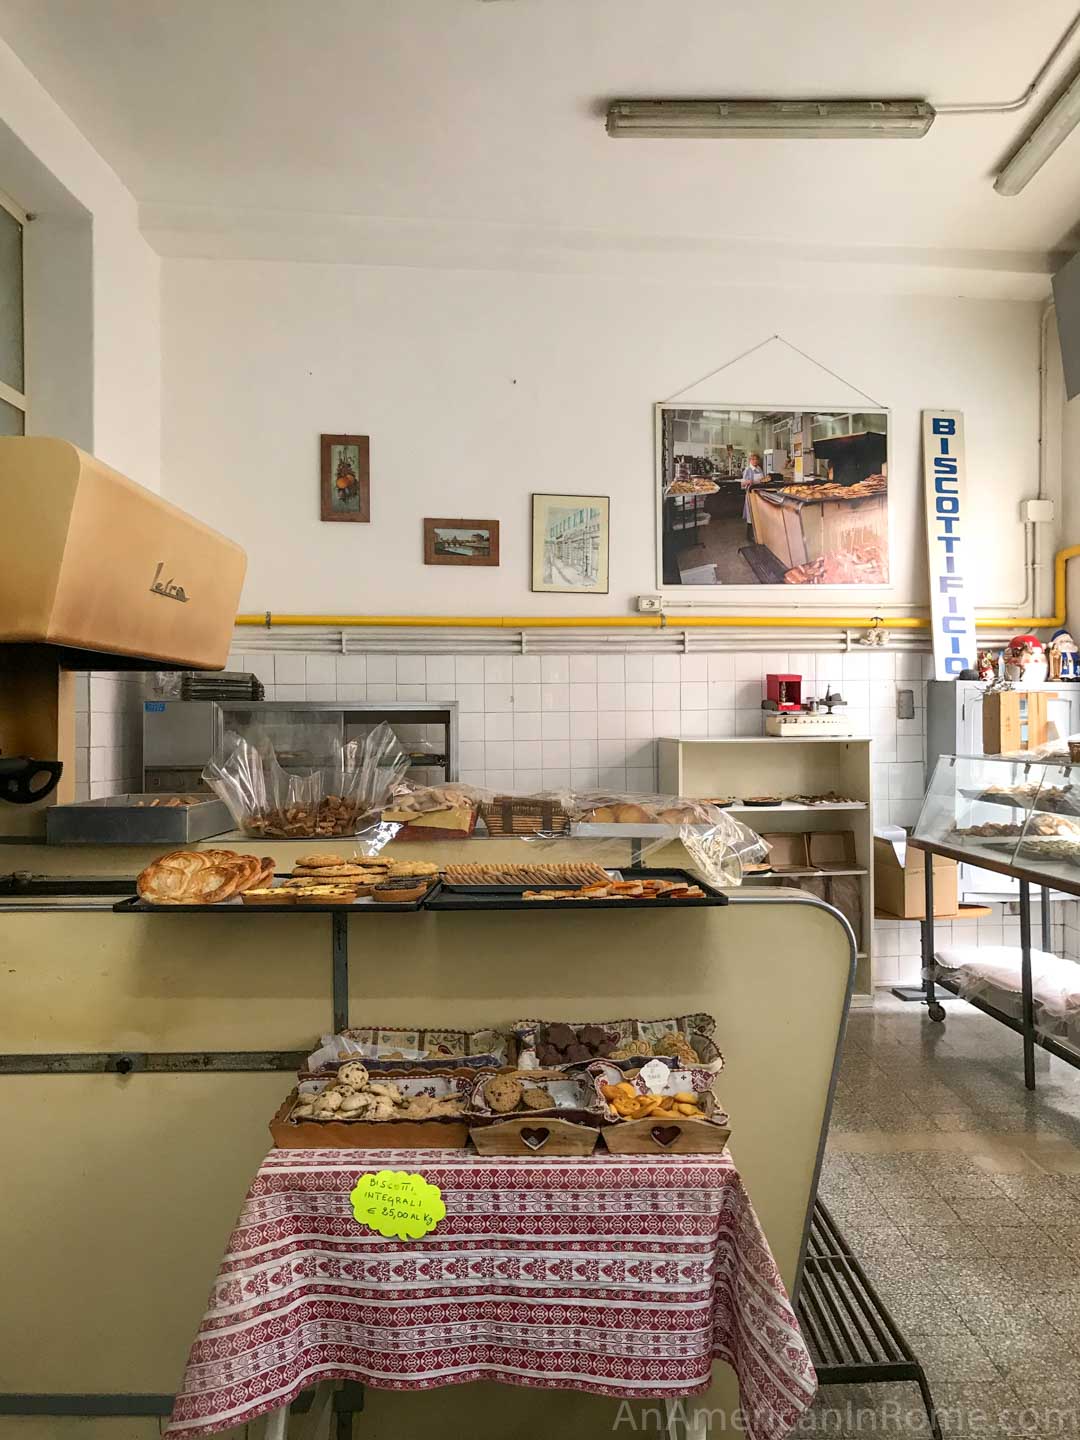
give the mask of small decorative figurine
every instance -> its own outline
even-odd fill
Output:
[[[1005,669],[1006,679],[1014,682],[1021,681],[1026,684],[1034,684],[1046,681],[1048,674],[1048,667],[1044,647],[1036,636],[1028,634],[1014,637],[1005,650]]]
[[[1049,648],[1049,671],[1050,679],[1068,681],[1080,679],[1080,648],[1066,628],[1059,628],[1052,636]]]
[[[979,650],[978,655],[978,663],[977,667],[980,680],[992,684],[997,677],[997,667],[993,653],[989,650]]]

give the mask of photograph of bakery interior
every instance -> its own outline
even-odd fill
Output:
[[[0,0],[0,1102],[7,1152],[0,1189],[0,1440],[603,1438],[1080,1436],[1080,406],[1080,1],[797,5],[787,0]],[[448,561],[435,536],[473,537]]]

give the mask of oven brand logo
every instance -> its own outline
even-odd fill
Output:
[[[159,562],[156,569],[150,588],[151,593],[183,603],[188,603],[189,598],[183,587],[175,583],[172,578],[162,579],[162,573],[166,562]]]
[[[923,411],[923,433],[928,555],[931,592],[931,624],[936,678],[955,679],[962,670],[976,668],[977,650],[973,596],[967,567],[964,436],[962,415],[958,412]]]

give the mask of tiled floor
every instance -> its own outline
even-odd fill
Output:
[[[1038,1090],[1032,1095],[1023,1088],[1020,1038],[961,1002],[948,1000],[946,1025],[931,1025],[923,1008],[888,999],[851,1018],[822,1185],[825,1200],[927,1370],[945,1434],[979,1437],[1034,1435],[1080,1436],[1080,1072],[1038,1052]],[[914,1385],[824,1389],[806,1423],[806,1432],[842,1436],[927,1435],[926,1420]]]

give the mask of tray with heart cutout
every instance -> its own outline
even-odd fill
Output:
[[[479,1078],[474,1086],[469,1108],[469,1133],[478,1154],[522,1156],[537,1155],[582,1156],[591,1154],[597,1143],[602,1115],[600,1099],[592,1076],[586,1073],[569,1074],[564,1071],[532,1069],[518,1072],[504,1072]],[[511,1077],[518,1082],[524,1092],[543,1088],[555,1103],[550,1106],[530,1107],[522,1103],[510,1111],[496,1111],[485,1097],[485,1087],[494,1080],[503,1081]]]
[[[597,1062],[591,1067],[603,1109],[602,1136],[607,1150],[620,1154],[666,1154],[719,1153],[725,1149],[731,1133],[727,1116],[709,1087],[714,1077],[697,1069],[671,1069],[660,1090],[649,1093],[640,1076],[630,1079],[611,1064]],[[694,1093],[704,1117],[675,1114],[658,1114],[641,1118],[623,1118],[604,1097],[600,1087],[604,1084],[631,1084],[641,1096],[651,1093],[667,1096]]]

